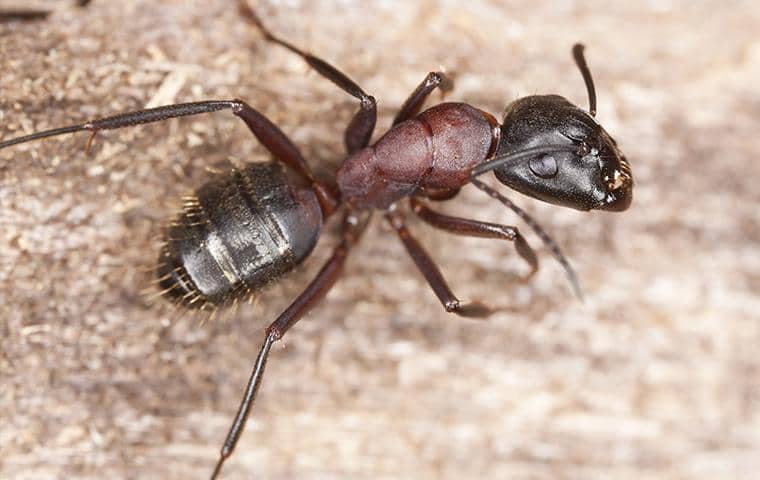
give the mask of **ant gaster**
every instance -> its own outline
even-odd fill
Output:
[[[517,228],[444,215],[429,207],[427,201],[452,199],[463,185],[471,183],[518,214],[536,232],[564,268],[579,298],[580,288],[575,274],[555,243],[529,215],[477,177],[491,170],[500,182],[524,194],[550,203],[579,209],[626,210],[631,203],[633,182],[630,168],[611,136],[595,121],[595,88],[580,45],[574,45],[573,55],[586,83],[590,107],[588,113],[558,95],[531,96],[516,100],[508,108],[501,124],[491,115],[465,103],[443,103],[419,113],[429,93],[446,85],[443,73],[433,72],[414,90],[395,117],[392,128],[370,146],[376,118],[376,100],[338,69],[271,33],[244,0],[239,0],[239,12],[268,39],[302,57],[312,68],[361,102],[347,128],[344,139],[348,154],[338,168],[333,182],[317,179],[297,147],[265,116],[241,100],[205,101],[171,105],[117,115],[0,142],[0,148],[47,137],[82,131],[95,132],[228,109],[241,118],[274,158],[271,162],[251,164],[241,170],[233,170],[206,183],[191,196],[174,222],[168,227],[156,272],[164,296],[189,308],[214,309],[249,295],[286,274],[307,257],[317,242],[324,220],[340,210],[343,214],[342,240],[312,282],[268,328],[242,400],[211,477],[216,478],[242,432],[259,388],[271,346],[329,291],[341,274],[345,260],[365,229],[372,211],[380,210],[447,311],[469,317],[487,316],[491,309],[480,303],[462,303],[457,299],[428,253],[409,231],[397,202],[408,200],[412,212],[433,227],[456,234],[514,241],[518,253],[536,272],[537,257]]]

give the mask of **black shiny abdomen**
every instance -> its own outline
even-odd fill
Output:
[[[256,291],[290,271],[308,255],[317,241],[323,220],[317,197],[308,187],[300,185],[290,177],[282,166],[276,163],[259,163],[249,165],[243,170],[233,170],[203,185],[186,203],[181,213],[168,229],[156,272],[162,292],[173,301],[195,308],[206,308],[222,305]]]

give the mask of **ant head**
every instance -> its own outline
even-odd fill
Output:
[[[622,212],[631,205],[633,182],[631,169],[614,140],[594,119],[596,104],[593,82],[582,54],[582,46],[576,45],[573,50],[576,61],[584,77],[589,94],[590,110],[586,112],[558,95],[532,96],[517,100],[508,107],[500,132],[495,158],[514,158],[493,168],[497,179],[504,184],[522,193],[547,202],[582,210],[599,209]]]

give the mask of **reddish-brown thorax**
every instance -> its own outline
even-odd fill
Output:
[[[385,209],[403,197],[414,195],[421,190],[455,190],[468,183],[471,168],[485,160],[491,149],[494,137],[494,127],[484,112],[464,103],[443,103],[429,109],[411,119],[395,125],[372,146],[360,150],[347,157],[337,170],[337,183],[342,201],[346,202],[357,208],[372,209]]]

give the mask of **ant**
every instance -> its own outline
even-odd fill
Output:
[[[422,106],[432,91],[447,87],[445,74],[431,71],[404,102],[387,133],[370,146],[377,115],[376,100],[339,69],[270,32],[244,0],[237,0],[241,16],[260,31],[268,41],[292,51],[324,77],[358,100],[360,105],[346,129],[344,139],[347,154],[330,181],[317,179],[296,145],[270,120],[242,100],[213,100],[170,105],[126,113],[1,141],[0,149],[33,140],[82,131],[90,132],[89,146],[97,132],[229,109],[240,118],[274,158],[268,162],[251,164],[219,175],[198,189],[166,231],[155,274],[163,296],[182,306],[208,311],[236,302],[284,276],[307,258],[317,242],[324,221],[340,211],[343,216],[341,240],[314,279],[266,331],[242,399],[211,476],[215,480],[238,441],[258,392],[272,345],[321,300],[340,277],[349,252],[356,246],[374,211],[378,211],[392,227],[447,312],[466,317],[486,317],[492,310],[480,302],[463,303],[454,295],[436,264],[408,229],[398,203],[407,201],[412,212],[431,226],[455,234],[514,241],[517,252],[529,265],[533,274],[538,268],[537,256],[516,227],[445,215],[429,207],[429,201],[450,200],[468,182],[517,213],[540,238],[562,265],[578,297],[582,295],[576,275],[552,238],[524,211],[478,178],[491,170],[501,183],[538,200],[581,210],[624,211],[631,205],[633,184],[631,168],[612,138],[596,121],[596,92],[580,43],[571,50],[588,90],[588,113],[559,95],[533,95],[513,101],[508,107],[501,123],[488,113],[465,103],[442,103],[421,112]]]

